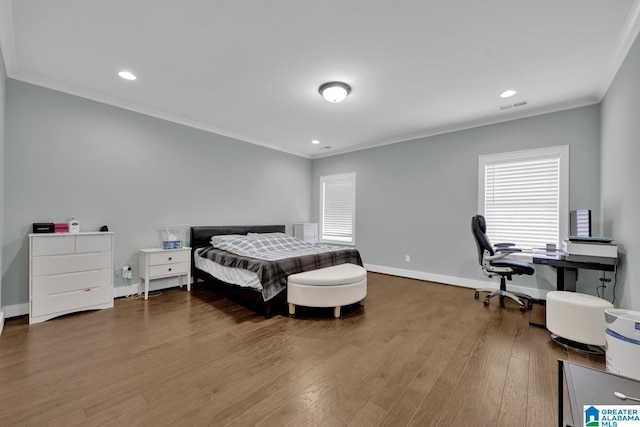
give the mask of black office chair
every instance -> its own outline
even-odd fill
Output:
[[[506,290],[506,280],[512,280],[512,275],[533,275],[535,271],[532,265],[524,261],[518,260],[511,258],[506,258],[509,254],[522,251],[515,248],[513,244],[509,243],[503,243],[492,245],[486,233],[486,223],[485,218],[481,215],[477,215],[472,218],[471,226],[478,250],[479,262],[485,275],[491,278],[495,275],[500,275],[500,287],[498,290],[481,288],[475,290],[475,298],[478,299],[480,292],[491,292],[484,298],[484,304],[486,307],[494,296],[500,296],[500,305],[504,307],[504,297],[510,298],[518,303],[521,311],[532,308],[532,297],[526,294]],[[520,298],[527,299],[527,304],[526,309],[524,303]]]

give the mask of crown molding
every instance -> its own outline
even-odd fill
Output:
[[[422,132],[409,134],[402,136],[366,144],[332,152],[325,155],[315,155],[310,158],[316,159],[329,157],[393,144],[412,141],[424,138],[456,132],[520,119],[533,117],[566,110],[583,107],[599,103],[602,99],[594,96],[541,107],[529,108],[524,109],[516,113],[511,112],[501,116],[492,116],[464,122],[458,123],[452,125],[430,129]]]
[[[605,68],[603,77],[598,91],[599,99],[600,102],[608,90],[640,32],[640,0],[635,0],[632,6],[626,21],[621,30],[612,55],[609,62]]]

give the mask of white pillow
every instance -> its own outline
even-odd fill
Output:
[[[217,244],[221,243],[225,241],[239,239],[247,238],[247,236],[245,235],[229,234],[227,235],[216,235],[212,236],[211,240],[211,244],[215,246]]]

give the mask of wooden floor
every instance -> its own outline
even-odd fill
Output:
[[[121,426],[201,425],[268,426],[553,426],[557,418],[557,359],[561,358],[604,369],[604,358],[569,352],[554,344],[545,329],[528,326],[529,317],[544,320],[544,306],[535,305],[533,311],[522,315],[512,303],[501,309],[495,300],[487,307],[473,297],[474,290],[370,273],[366,305],[345,308],[341,319],[333,319],[333,309],[299,309],[296,319],[279,314],[268,320],[200,285],[191,293],[176,288],[149,299],[117,299],[113,309],[80,313],[29,326],[26,316],[7,320],[0,342],[0,425]]]

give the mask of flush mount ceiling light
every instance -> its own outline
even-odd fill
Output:
[[[318,140],[314,140],[312,141],[311,142],[311,143],[316,145],[320,143],[320,141]]]
[[[326,100],[330,102],[337,103],[343,101],[350,92],[352,90],[348,84],[341,82],[329,82],[322,84],[319,88],[319,92]]]
[[[506,90],[499,96],[502,98],[508,98],[515,95],[516,93],[516,91],[514,90]]]
[[[128,80],[136,80],[136,76],[132,73],[128,71],[121,71],[117,74],[122,78]]]

